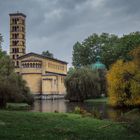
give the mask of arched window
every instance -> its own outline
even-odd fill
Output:
[[[25,66],[24,62],[22,65],[23,69]]]
[[[39,64],[39,68],[41,68],[41,64]]]
[[[27,68],[29,68],[29,63],[27,63]]]
[[[19,66],[19,61],[15,62],[18,64],[15,65]]]
[[[30,67],[31,69],[33,65],[31,64],[33,63],[30,63]]]
[[[39,66],[37,62],[36,64],[36,68],[39,68]]]
[[[35,63],[33,63],[33,68],[35,68]]]

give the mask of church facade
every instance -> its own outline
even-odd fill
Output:
[[[63,98],[66,93],[66,90],[64,84],[64,78],[66,77],[67,73],[67,62],[53,58],[34,53],[26,53],[26,43],[25,24],[26,16],[22,13],[12,13],[14,14],[10,14],[10,57],[13,61],[15,67],[15,71],[19,74],[22,75],[23,79],[27,82],[27,85],[36,98],[42,99]]]

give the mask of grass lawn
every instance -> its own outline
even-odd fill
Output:
[[[108,98],[106,97],[102,98],[92,99],[85,100],[85,102],[89,102],[98,103],[103,102],[107,103],[108,102]]]
[[[140,135],[132,133],[128,129],[124,128],[121,124],[116,124],[115,122],[98,120],[96,119],[86,117],[82,117],[79,115],[72,114],[50,113],[41,113],[29,112],[7,111],[0,111],[0,140],[138,140],[140,139]]]

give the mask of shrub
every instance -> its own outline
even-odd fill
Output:
[[[6,109],[11,110],[28,110],[32,107],[26,103],[7,103],[6,108]]]
[[[33,102],[33,98],[28,87],[26,87],[26,82],[22,79],[20,75],[19,75],[14,72],[14,68],[12,63],[9,57],[5,55],[3,55],[0,59],[0,106],[2,107],[6,107],[6,103],[9,102],[25,102],[29,104],[32,104]]]

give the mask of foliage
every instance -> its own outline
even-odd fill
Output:
[[[80,67],[81,65],[84,66],[88,64],[89,64],[89,59],[88,58],[90,54],[90,52],[89,48],[86,47],[78,42],[73,46],[73,65],[76,67]]]
[[[0,139],[5,140],[9,140],[13,139],[18,140],[93,140],[91,139],[100,140],[139,140],[140,136],[129,131],[120,124],[111,121],[94,119],[90,117],[83,117],[79,115],[75,114],[50,113],[25,112],[5,111],[0,111]],[[104,126],[109,126],[107,127]]]
[[[106,70],[104,69],[99,69],[95,71],[99,72],[98,73],[99,77],[100,91],[100,95],[103,97],[105,97],[107,94],[107,85],[106,74]]]
[[[73,73],[75,70],[73,67],[70,67],[67,73],[68,75]]]
[[[72,72],[68,74],[65,80],[65,84],[67,92],[67,97],[65,97],[71,101],[84,101],[86,99],[91,98],[95,98],[100,96],[100,92],[99,75],[97,71],[94,71],[90,69],[86,68],[79,68],[81,69],[76,69]]]
[[[42,54],[43,56],[47,56],[48,57],[53,58],[53,54],[51,53],[47,50],[48,51],[43,51]]]
[[[14,70],[13,64],[8,55],[2,54],[0,60],[0,105],[1,107],[5,107],[7,102],[26,102],[30,104],[33,102],[33,97],[31,96],[29,88],[26,86],[26,82],[21,78],[21,76],[15,73]]]
[[[11,110],[29,110],[30,109],[30,105],[29,105],[26,103],[8,103],[7,102],[6,109]]]
[[[82,66],[89,65],[95,62],[96,58],[97,55],[101,56],[101,60],[107,67],[108,68],[115,62],[119,59],[121,58],[127,61],[131,59],[132,58],[128,55],[128,51],[129,52],[135,48],[140,44],[140,32],[135,32],[127,35],[121,36],[123,37],[119,37],[113,34],[103,33],[101,35],[95,34],[92,35],[87,38],[81,43],[78,42],[74,44],[73,49],[73,65],[76,67]]]
[[[81,113],[81,108],[77,106],[74,108],[74,112],[72,113],[79,114]]]
[[[132,133],[140,135],[140,130],[139,132],[140,128],[140,109],[136,108],[134,109],[133,109],[130,111],[129,111],[122,116],[121,119],[121,120],[127,122],[126,124],[125,122],[123,126],[130,132],[128,133]]]
[[[119,60],[114,64],[112,66],[107,75],[108,82],[108,86],[109,102],[112,106],[116,106],[120,107],[125,106],[139,106],[140,104],[140,66],[140,47],[139,47],[135,49],[129,54],[131,54],[130,57],[133,57],[133,60],[128,62],[124,62],[123,60]]]
[[[0,50],[2,47],[3,37],[0,33]]]
[[[82,108],[77,106],[77,108],[76,106],[73,113],[78,114],[79,114],[83,117],[90,117],[98,119],[102,119],[101,112],[100,114],[99,110],[94,109],[92,112],[88,112],[88,111]]]

